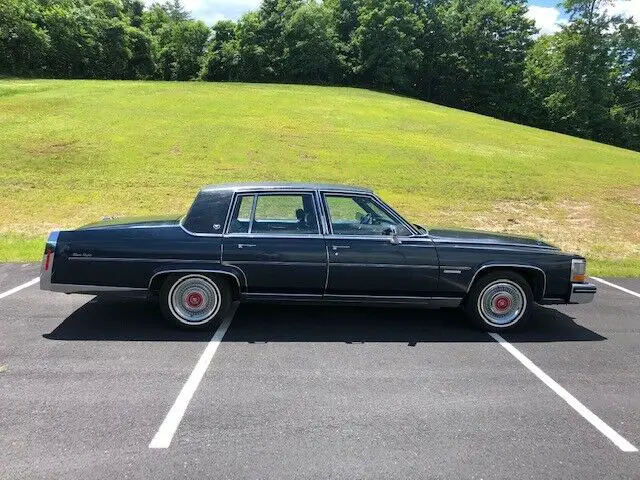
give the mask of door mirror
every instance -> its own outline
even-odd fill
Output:
[[[394,224],[388,227],[388,233],[390,236],[390,242],[393,244],[400,244],[401,242],[399,238],[398,237],[397,230]]]

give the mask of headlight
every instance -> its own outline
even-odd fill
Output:
[[[575,283],[582,283],[585,281],[586,267],[586,260],[582,259],[572,259],[571,270],[571,281]]]

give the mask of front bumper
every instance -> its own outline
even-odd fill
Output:
[[[590,283],[572,283],[570,296],[569,301],[570,304],[579,304],[588,303],[592,301],[595,295],[597,289],[595,285]]]

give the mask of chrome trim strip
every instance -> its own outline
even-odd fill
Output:
[[[79,256],[71,256],[67,258],[70,261],[91,261],[104,262],[108,261],[121,262],[155,262],[178,263],[211,263],[220,264],[219,259],[183,259],[161,258],[142,258],[134,257],[130,258],[124,257],[101,257]]]
[[[432,239],[435,244],[450,245],[454,248],[469,248],[492,249],[504,249],[504,247],[509,247],[528,248],[553,252],[559,251],[558,247],[552,247],[541,245],[532,245],[513,243],[504,243],[496,244],[473,241],[466,242],[454,241],[456,242],[451,241]]]
[[[456,269],[445,269],[441,271],[443,272],[441,273],[448,274],[461,274],[462,272],[462,270]]]
[[[46,289],[55,292],[72,294],[70,293],[79,294],[92,294],[114,292],[112,293],[122,292],[147,291],[147,288],[125,287],[109,286],[87,285],[67,284],[53,283]]]
[[[445,269],[450,269],[464,271],[472,269],[470,268],[472,267],[466,266],[458,266],[450,265],[452,266],[446,265],[441,265],[440,268],[444,270]]]
[[[234,260],[233,265],[252,265],[256,264],[263,265],[289,266],[325,266],[325,262],[300,262],[290,261],[292,262],[284,261],[271,261],[249,260]]]
[[[243,296],[249,297],[254,296],[271,296],[286,297],[290,296],[295,297],[303,297],[322,298],[323,294],[319,294],[285,293],[266,293],[259,292],[255,293],[248,293]]]
[[[242,292],[240,281],[234,273],[223,270],[207,270],[199,269],[195,270],[191,269],[165,269],[157,272],[152,275],[149,281],[147,289],[150,289],[153,281],[155,277],[162,274],[171,273],[217,273],[231,276],[235,279],[240,292]]]
[[[365,267],[388,268],[413,268],[434,269],[438,269],[438,266],[430,265],[418,265],[396,264],[389,264],[367,263],[350,263],[330,262],[331,267],[335,266],[358,267]]]
[[[489,268],[504,268],[502,267],[511,268],[522,268],[536,270],[542,273],[543,277],[543,287],[542,291],[541,298],[543,298],[546,290],[546,285],[547,281],[545,272],[540,268],[535,266],[522,264],[507,264],[501,263],[499,264],[490,264],[481,266],[474,274],[466,290],[466,294],[469,292],[476,278],[480,272]]]
[[[427,300],[462,300],[462,297],[445,297],[423,296],[408,296],[380,295],[355,295],[333,294],[325,294],[324,297],[343,297],[366,298],[371,298],[394,299],[404,299]]]

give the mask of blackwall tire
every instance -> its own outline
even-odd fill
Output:
[[[215,276],[210,276],[200,273],[170,274],[163,283],[159,293],[159,306],[164,317],[173,326],[187,330],[202,330],[212,328],[220,323],[231,306],[231,290],[226,279]]]
[[[531,286],[520,274],[510,271],[493,271],[476,280],[470,289],[466,302],[465,309],[469,318],[474,325],[486,331],[499,332],[520,329],[528,322],[532,314],[534,302]]]

